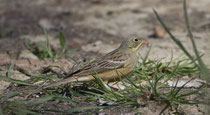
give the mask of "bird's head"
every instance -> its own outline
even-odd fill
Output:
[[[148,44],[148,42],[139,37],[131,37],[126,39],[121,43],[120,48],[121,48],[125,49],[123,48],[130,50],[134,51],[134,52],[138,50],[142,45],[147,44]]]

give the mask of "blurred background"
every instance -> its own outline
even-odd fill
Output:
[[[116,48],[123,39],[132,35],[137,35],[149,41],[153,48],[151,52],[150,58],[165,58],[170,59],[172,55],[176,57],[182,55],[182,52],[168,36],[161,27],[154,14],[152,9],[155,9],[164,20],[174,35],[181,40],[188,49],[192,49],[191,44],[187,37],[187,33],[185,28],[183,12],[183,0],[126,0],[50,0],[0,0],[0,24],[1,30],[0,53],[6,53],[17,58],[21,55],[21,52],[25,50],[25,46],[23,44],[25,39],[35,42],[45,41],[44,36],[43,28],[47,30],[51,44],[54,48],[58,47],[58,32],[63,32],[66,39],[67,49],[78,48],[86,57],[86,52],[100,55],[108,52]],[[204,53],[207,48],[207,38],[209,38],[210,16],[210,0],[204,0],[198,1],[196,0],[188,0],[188,10],[191,26],[193,30],[199,50]]]

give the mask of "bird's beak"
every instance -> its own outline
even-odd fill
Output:
[[[141,45],[148,44],[148,42],[144,40],[144,41],[141,42]]]
[[[146,40],[144,40],[135,48],[135,50],[140,49],[138,48],[145,44],[149,44],[148,43]]]

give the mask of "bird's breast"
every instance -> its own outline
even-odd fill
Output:
[[[135,56],[131,56],[130,58],[125,61],[124,67],[127,68],[125,67],[133,68],[134,69],[136,65],[137,61],[137,57]]]
[[[115,81],[119,79],[120,77],[124,77],[133,71],[133,67],[124,67],[116,69],[115,69],[104,72],[94,75],[80,76],[76,77],[70,81],[73,82],[77,82],[75,81],[79,82],[90,81],[92,81],[96,79],[92,76],[98,77],[105,81]]]

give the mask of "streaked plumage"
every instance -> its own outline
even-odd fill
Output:
[[[64,79],[49,85],[48,85],[43,88],[47,88],[73,82],[81,82],[92,81],[96,79],[93,76],[95,75],[106,81],[113,81],[116,79],[118,79],[118,75],[122,76],[122,77],[132,72],[137,62],[138,58],[137,52],[140,46],[147,43],[146,41],[142,41],[142,39],[140,38],[135,38],[129,38],[125,40],[121,43],[120,47],[102,57],[97,59],[94,61],[86,65],[85,65],[78,70],[74,72],[71,74],[67,75]]]

